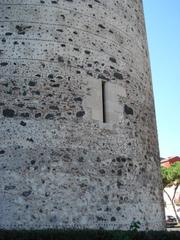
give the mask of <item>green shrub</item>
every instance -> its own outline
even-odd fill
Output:
[[[10,231],[6,230],[0,230],[0,240],[180,240],[180,232],[166,232],[161,231],[157,232],[153,231],[148,232],[126,231],[108,231],[98,230],[100,231],[94,230],[30,230],[32,231],[20,230],[21,231],[13,230]]]

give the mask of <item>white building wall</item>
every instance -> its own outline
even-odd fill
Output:
[[[173,208],[173,207],[170,200],[165,192],[165,191],[170,195],[171,199],[173,198],[175,186],[171,186],[173,187],[166,187],[164,192],[163,195],[165,203],[165,215],[168,216],[174,216],[175,218],[175,214]],[[177,213],[180,218],[180,204],[178,207],[175,203],[175,205],[177,212]],[[179,186],[176,193],[176,197],[174,198],[178,198],[180,195],[180,186]]]

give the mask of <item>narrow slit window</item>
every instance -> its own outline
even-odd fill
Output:
[[[103,122],[104,124],[106,121],[106,113],[105,98],[105,83],[106,82],[102,81],[102,108]]]

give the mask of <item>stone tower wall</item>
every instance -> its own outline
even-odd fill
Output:
[[[0,143],[0,228],[33,228],[76,227],[84,228],[128,229],[133,220],[140,221],[142,229],[164,229],[164,216],[162,202],[161,184],[159,172],[159,157],[151,80],[142,5],[141,0],[0,0]]]

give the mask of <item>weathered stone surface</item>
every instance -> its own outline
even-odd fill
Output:
[[[159,157],[151,80],[142,6],[141,0],[55,0],[0,0],[0,27],[1,31],[0,52],[0,146],[0,228],[44,228],[63,227],[121,229],[128,229],[133,220],[140,221],[142,229],[164,229],[164,216],[162,202],[161,183],[159,171]]]

